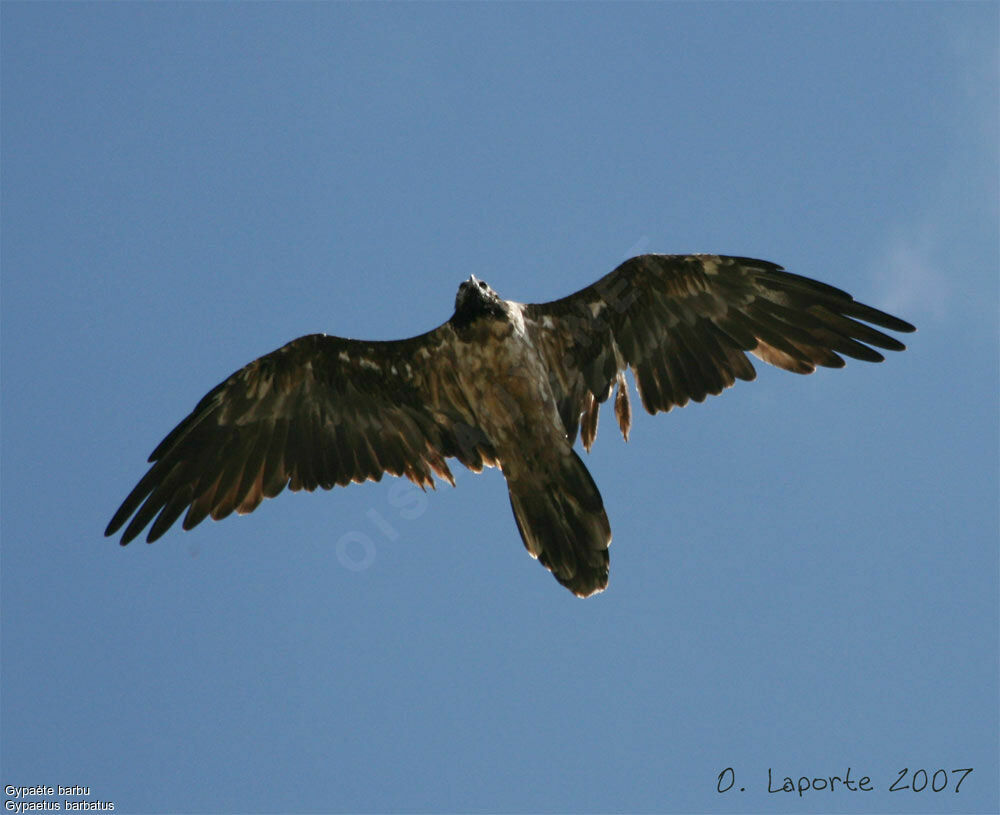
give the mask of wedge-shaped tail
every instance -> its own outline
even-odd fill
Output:
[[[527,550],[552,572],[558,581],[580,597],[585,597],[605,589],[608,583],[609,563],[608,547],[612,536],[601,496],[588,470],[572,448],[566,447],[555,460],[528,470],[506,471],[510,501],[520,534]]]

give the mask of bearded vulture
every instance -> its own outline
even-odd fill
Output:
[[[616,387],[613,412],[626,440],[632,416],[624,369],[631,367],[643,407],[651,414],[719,394],[738,379],[752,381],[756,373],[745,352],[785,370],[806,375],[818,366],[843,367],[842,355],[876,363],[885,358],[870,346],[900,352],[905,345],[864,323],[899,332],[915,331],[912,324],[857,301],[838,288],[788,272],[768,261],[729,256],[644,254],[626,261],[596,283],[562,299],[536,305],[507,301],[474,275],[459,285],[452,318],[432,331],[399,341],[361,341],[320,334],[306,335],[250,363],[210,391],[149,456],[152,466],[116,511],[105,532],[109,537],[127,523],[120,544],[128,544],[152,522],[146,541],[155,541],[186,511],[182,527],[189,530],[206,518],[248,513],[284,489],[306,490],[380,479],[384,471],[433,488],[433,474],[455,486],[446,458],[455,458],[475,473],[490,465],[502,469],[519,533],[528,551],[574,594],[584,598],[607,587],[611,533],[600,492],[573,446],[578,435],[588,452],[596,437],[599,409]]]

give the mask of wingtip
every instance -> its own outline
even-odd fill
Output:
[[[888,327],[894,330],[904,333],[914,333],[917,329],[915,325],[899,318],[895,318],[896,324]]]
[[[861,313],[855,316],[865,321],[869,322],[884,328],[902,333],[912,333],[916,331],[916,326],[909,322],[879,309],[861,304],[856,305],[862,306],[867,313]]]

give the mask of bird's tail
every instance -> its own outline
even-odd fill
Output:
[[[522,472],[505,470],[512,509],[523,541],[530,554],[550,570],[559,582],[582,598],[605,589],[608,582],[609,560],[608,547],[611,540],[611,531],[600,494],[589,472],[575,451],[569,448],[561,452],[555,461],[550,460],[542,467]]]

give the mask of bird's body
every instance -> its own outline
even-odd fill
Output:
[[[616,385],[615,416],[627,440],[632,412],[623,372],[631,366],[644,408],[653,413],[698,400],[756,374],[744,351],[797,374],[844,364],[838,353],[873,362],[883,358],[867,344],[898,351],[904,345],[860,321],[899,331],[913,331],[911,324],[859,303],[839,289],[788,273],[767,261],[719,256],[646,255],[631,259],[587,289],[552,303],[522,304],[501,299],[487,284],[472,277],[460,285],[452,318],[431,332],[402,341],[368,342],[308,334],[249,364],[212,390],[151,454],[152,466],[111,520],[105,534],[113,534],[131,518],[121,540],[125,545],[152,522],[147,541],[156,540],[184,512],[186,530],[210,515],[218,520],[234,511],[245,513],[286,487],[309,490],[382,477],[383,472],[406,476],[421,486],[434,486],[433,474],[455,484],[445,459],[453,457],[474,471],[499,465],[507,481],[512,507],[525,547],[574,593],[585,597],[606,587],[611,531],[598,489],[573,447],[578,432],[588,451],[596,436],[598,411]]]
[[[586,596],[605,587],[607,580],[611,531],[598,489],[574,449],[561,419],[545,359],[532,340],[543,328],[525,314],[525,305],[505,300],[501,311],[483,309],[481,316],[466,327],[457,328],[455,345],[459,375],[477,427],[490,444],[507,481],[512,508],[526,548],[575,593]],[[486,296],[496,296],[487,285]],[[472,278],[471,285],[482,283]]]

